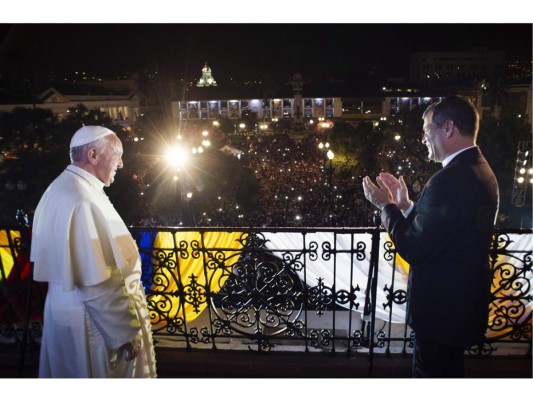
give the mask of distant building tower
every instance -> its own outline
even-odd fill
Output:
[[[289,83],[292,87],[293,93],[292,122],[289,131],[289,135],[293,140],[297,142],[303,139],[309,133],[306,129],[304,122],[303,115],[303,100],[302,96],[303,86],[304,83],[301,74],[295,73],[292,77]]]
[[[202,76],[197,83],[196,86],[199,87],[217,86],[217,84],[211,73],[211,69],[208,66],[206,61],[205,64],[203,68],[202,69]]]
[[[303,111],[302,107],[303,103],[302,96],[303,84],[303,80],[301,74],[295,73],[292,77],[290,83],[292,87],[294,99],[293,112],[293,122],[297,125],[303,125]]]

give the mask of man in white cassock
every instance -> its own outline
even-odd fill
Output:
[[[123,168],[121,142],[114,132],[101,126],[84,126],[75,133],[70,142],[71,163],[49,186],[42,197],[35,212],[32,235],[31,259],[34,263],[34,277],[36,281],[48,282],[48,292],[45,304],[39,368],[39,377],[156,377],[156,366],[150,322],[144,290],[140,280],[141,274],[140,256],[136,244],[123,221],[102,189],[111,185],[118,168]]]

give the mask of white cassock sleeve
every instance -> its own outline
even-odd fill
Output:
[[[94,286],[78,286],[80,297],[91,320],[97,327],[109,349],[116,349],[130,341],[135,336],[140,332],[140,324],[134,306],[127,293],[120,271],[115,269],[109,279]]]
[[[110,278],[112,267],[115,263],[110,249],[113,238],[107,235],[105,225],[113,222],[106,220],[103,211],[86,202],[79,202],[75,207],[68,227],[66,253],[63,264],[64,274],[63,283],[65,290],[69,288],[68,284],[88,286],[96,285]]]

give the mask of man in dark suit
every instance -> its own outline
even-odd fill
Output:
[[[429,106],[423,115],[423,143],[427,146],[430,160],[442,163],[444,168],[430,178],[416,206],[409,198],[407,186],[402,176],[399,180],[387,173],[381,173],[374,184],[368,176],[362,180],[366,198],[381,210],[382,222],[392,239],[398,252],[410,265],[408,293],[408,323],[415,332],[413,367],[413,377],[464,377],[464,347],[481,343],[488,325],[488,308],[490,300],[491,273],[489,266],[489,249],[499,202],[499,190],[495,175],[476,144],[480,116],[474,106],[461,96],[451,96]]]

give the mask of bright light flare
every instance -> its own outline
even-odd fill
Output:
[[[167,150],[166,155],[165,153],[165,158],[168,164],[173,167],[176,168],[182,167],[187,164],[188,160],[188,153],[183,149],[178,147],[174,147]]]

